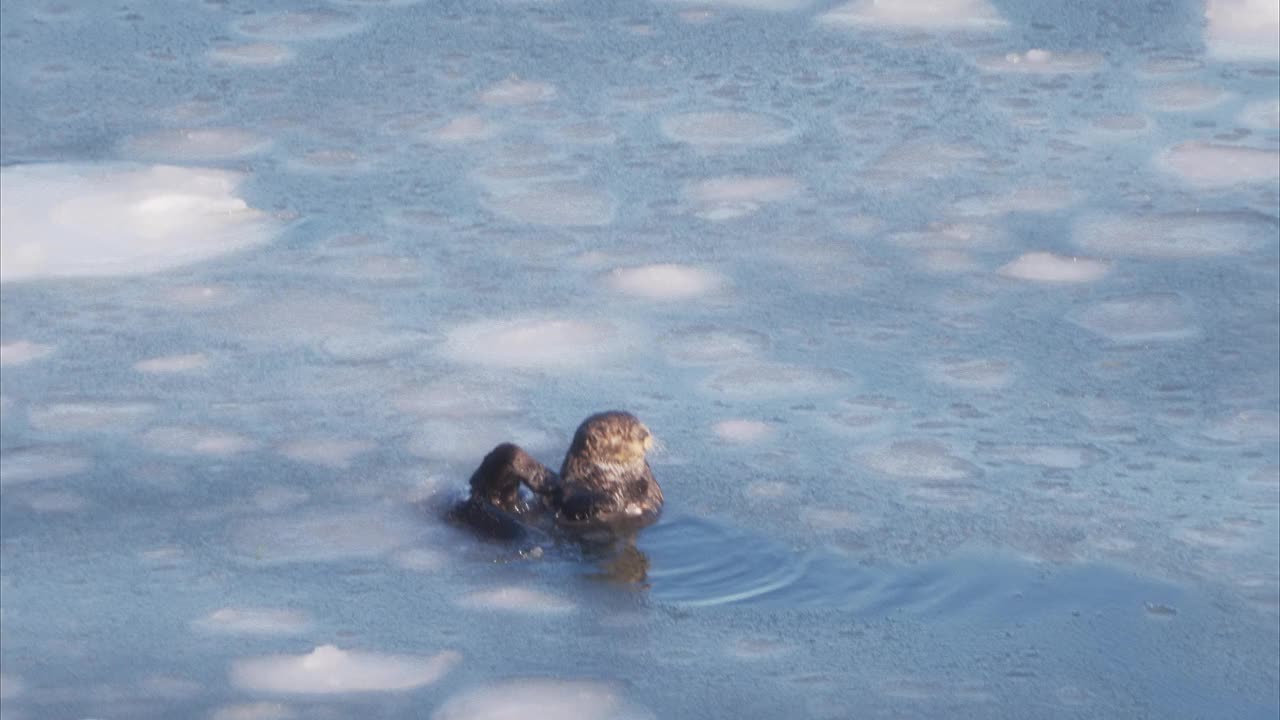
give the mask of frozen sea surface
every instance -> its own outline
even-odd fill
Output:
[[[1110,2],[735,0],[697,2],[129,1],[118,3],[11,0],[0,6],[0,705],[4,718],[725,718],[1276,718],[1280,701],[1280,15],[1274,0]],[[663,442],[651,461],[668,499],[665,518],[617,556],[487,543],[442,523],[440,515],[492,444],[512,439],[554,466],[582,416],[614,406],[637,412]]]

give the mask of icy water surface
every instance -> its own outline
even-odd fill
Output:
[[[0,707],[5,718],[838,718],[1274,718],[1280,709],[1280,15],[1274,0],[1045,3],[986,0],[639,2],[13,2],[0,5],[0,366]],[[623,552],[603,557],[547,538],[535,548],[482,542],[440,519],[488,448],[511,439],[554,467],[582,417],[615,406],[636,412],[664,444],[650,459],[668,500],[665,517]]]

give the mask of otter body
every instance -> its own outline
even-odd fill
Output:
[[[651,432],[633,415],[618,410],[591,415],[579,425],[558,476],[516,445],[504,442],[489,453],[470,479],[471,496],[454,509],[452,516],[491,537],[520,538],[525,519],[532,519],[532,510],[520,495],[520,484],[530,489],[561,528],[589,530],[598,529],[612,530],[637,529],[656,521],[663,504],[663,495],[644,456],[653,443]]]

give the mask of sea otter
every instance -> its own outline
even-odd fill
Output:
[[[533,492],[559,527],[586,532],[602,530],[619,534],[646,526],[657,519],[663,504],[663,495],[644,456],[653,443],[651,432],[633,415],[619,410],[593,414],[579,425],[558,476],[515,444],[503,443],[488,454],[471,477],[471,496],[450,514],[490,537],[520,537],[523,524],[537,519],[519,494],[520,483]]]

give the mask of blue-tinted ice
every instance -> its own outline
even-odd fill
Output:
[[[711,0],[700,2],[145,1],[112,4],[16,0],[0,9],[0,706],[10,718],[630,718],[739,717],[1275,718],[1280,704],[1280,19],[1274,0],[1061,3],[990,0]],[[543,540],[535,547],[486,543],[441,521],[486,450],[510,439],[555,466],[575,425],[590,412],[616,407],[636,412],[664,444],[650,459],[667,497],[667,515],[616,556]]]

